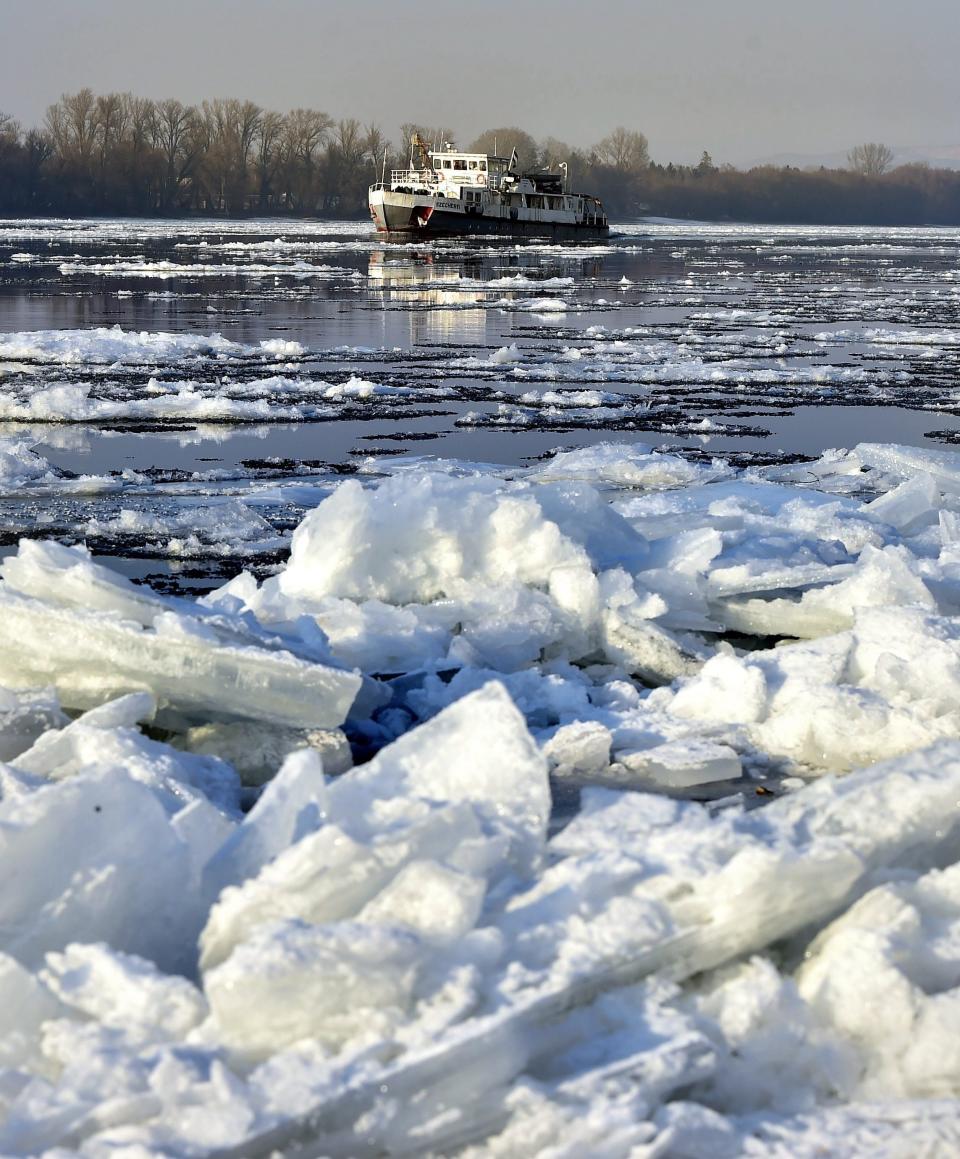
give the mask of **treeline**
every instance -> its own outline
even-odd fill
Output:
[[[374,157],[382,156],[385,143],[376,126],[363,127],[353,118],[337,121],[317,109],[296,109],[282,116],[247,101],[226,98],[189,107],[174,99],[157,102],[127,94],[97,95],[88,89],[64,96],[47,110],[44,127],[27,131],[0,113],[0,211],[9,214],[100,214],[145,215],[288,213],[294,215],[355,215],[365,204],[365,187],[370,183]]]
[[[652,165],[637,179],[634,188],[636,200],[650,214],[694,219],[832,225],[960,225],[960,172],[911,163],[874,176],[847,169],[802,169],[767,166],[741,171],[731,167]]]
[[[193,107],[174,99],[155,101],[125,93],[100,95],[86,88],[49,106],[43,126],[26,130],[0,112],[0,215],[216,215],[365,216],[367,186],[385,170],[407,166],[410,135],[416,130],[430,143],[457,139],[451,128],[402,125],[400,146],[390,145],[380,127],[302,107],[283,114],[237,99],[212,100]],[[554,137],[538,141],[517,126],[487,130],[466,147],[508,156],[516,147],[523,168],[551,168],[566,161],[572,188],[601,196],[613,220],[648,214],[716,220],[853,224],[960,224],[960,172],[913,165],[890,169],[892,157],[887,147],[873,144],[852,149],[849,169],[756,168],[746,171],[715,165],[706,153],[696,167],[652,163],[644,134],[619,127],[588,149],[573,148]]]

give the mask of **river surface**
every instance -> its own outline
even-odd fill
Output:
[[[375,474],[386,456],[429,456],[519,466],[555,450],[615,439],[674,449],[701,460],[719,456],[747,466],[794,460],[869,441],[938,446],[960,439],[960,230],[779,227],[650,222],[616,226],[608,243],[579,246],[448,240],[424,245],[384,244],[364,222],[0,221],[0,438],[30,449],[50,467],[40,486],[10,486],[0,498],[0,543],[10,546],[24,533],[85,542],[131,575],[181,589],[203,590],[247,565],[267,571],[283,559],[292,526],[347,473]]]

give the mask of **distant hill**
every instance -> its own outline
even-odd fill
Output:
[[[926,163],[936,167],[960,170],[960,144],[933,147],[892,146],[894,153],[894,166],[915,163]],[[754,159],[745,163],[745,168],[764,165],[797,167],[801,169],[825,167],[830,168],[847,168],[847,150],[818,154],[785,153]]]

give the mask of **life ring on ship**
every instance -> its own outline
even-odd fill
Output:
[[[477,183],[481,185],[486,185],[486,175],[483,173],[479,173],[477,177]]]

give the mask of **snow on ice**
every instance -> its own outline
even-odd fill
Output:
[[[343,481],[301,520],[286,564],[264,580],[245,573],[198,601],[159,595],[99,565],[84,548],[26,540],[0,565],[0,871],[10,886],[0,900],[0,1152],[265,1156],[272,1153],[657,1156],[954,1153],[960,1148],[960,822],[960,455],[869,443],[798,466],[745,470],[610,444],[564,453],[523,471],[387,460],[379,476]],[[67,485],[27,444],[10,442],[0,457],[3,488]]]
[[[136,365],[163,362],[173,359],[227,359],[262,354],[281,358],[294,357],[304,352],[300,343],[278,340],[265,340],[254,346],[233,342],[218,334],[200,336],[155,332],[125,331],[118,325],[113,327],[10,333],[5,333],[0,341],[0,359],[59,364],[84,363],[131,363]]]

